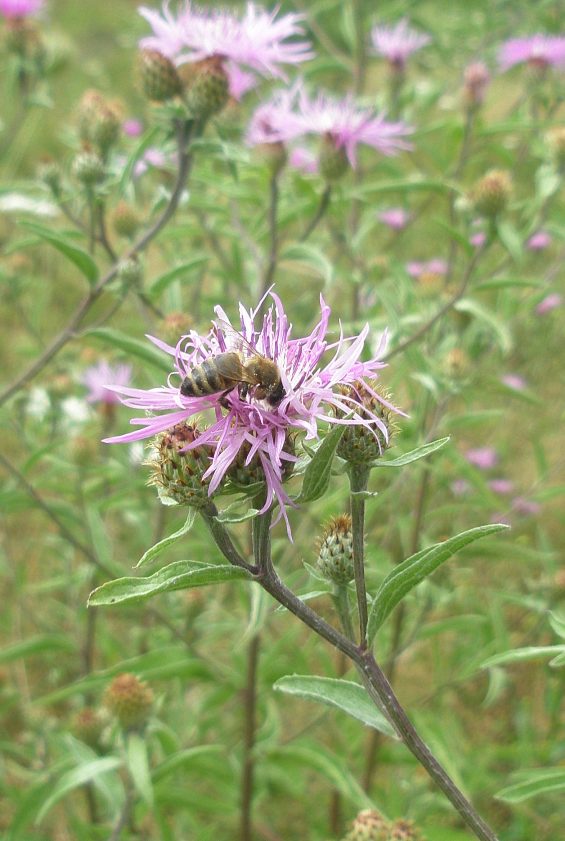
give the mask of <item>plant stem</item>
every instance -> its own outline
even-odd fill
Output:
[[[367,648],[367,624],[368,620],[367,603],[367,597],[364,566],[364,536],[365,502],[363,494],[367,487],[370,470],[363,466],[351,465],[349,471],[350,488],[351,492],[350,501],[352,525],[353,559],[359,618],[359,630],[360,648]]]
[[[270,182],[270,193],[269,212],[268,216],[269,222],[269,256],[262,282],[260,301],[264,298],[273,281],[278,261],[278,223],[277,219],[279,198],[278,180],[279,172],[274,172],[271,177]]]
[[[255,634],[249,643],[247,659],[247,676],[244,700],[245,723],[244,730],[244,754],[241,785],[241,824],[240,835],[241,841],[252,841],[253,834],[252,825],[252,809],[254,778],[254,761],[253,752],[255,744],[257,697],[257,674],[260,650],[260,634]]]
[[[347,637],[352,640],[354,639],[354,631],[350,611],[348,591],[347,585],[343,584],[335,585],[333,596],[334,603],[344,632]]]
[[[310,223],[306,228],[299,240],[300,243],[305,243],[316,228],[324,216],[329,206],[330,202],[332,188],[330,184],[327,184],[324,189],[316,212]]]
[[[0,406],[42,371],[56,355],[75,335],[83,320],[106,287],[117,274],[119,263],[115,262],[105,275],[96,282],[74,312],[66,326],[51,342],[38,359],[0,394]],[[174,214],[180,201],[193,161],[193,155],[187,147],[189,141],[197,132],[192,122],[177,121],[177,141],[179,157],[179,165],[176,182],[168,204],[155,222],[131,247],[122,259],[129,259],[143,251],[158,234]]]

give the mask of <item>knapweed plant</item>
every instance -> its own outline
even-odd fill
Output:
[[[559,4],[477,0],[474,4],[291,0],[275,7],[168,0],[160,5],[58,3],[54,0],[0,0],[0,57],[3,92],[0,126],[0,278],[6,314],[2,321],[3,503],[7,531],[0,547],[5,644],[0,645],[0,725],[3,729],[0,834],[9,841],[178,839],[261,841],[377,841],[554,840],[564,835],[562,708],[565,622],[560,520],[552,514],[563,495],[561,414],[565,137],[562,89],[565,49]]]

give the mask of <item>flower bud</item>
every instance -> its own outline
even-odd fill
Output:
[[[350,165],[344,147],[337,147],[331,136],[326,136],[322,142],[318,159],[318,169],[319,173],[329,184],[339,180],[349,171]]]
[[[344,514],[331,519],[325,527],[323,534],[319,541],[318,550],[317,569],[323,577],[335,584],[348,584],[354,577],[352,530],[352,521],[350,515]]]
[[[512,190],[512,182],[509,172],[502,170],[491,170],[476,184],[472,192],[472,202],[475,211],[481,215],[491,219],[496,218],[506,207],[509,201]]]
[[[98,453],[98,444],[93,436],[83,436],[79,435],[74,437],[71,441],[70,446],[70,454],[73,461],[78,467],[85,467],[91,464],[94,464]]]
[[[96,709],[89,707],[85,707],[76,714],[72,725],[72,729],[76,737],[92,748],[98,747],[101,735],[104,728],[104,722],[102,717]]]
[[[86,187],[90,188],[101,183],[106,178],[106,169],[103,161],[97,153],[89,151],[81,151],[75,158],[72,165],[72,171],[75,178]]]
[[[465,107],[469,110],[476,110],[483,102],[486,89],[490,81],[490,75],[488,69],[484,63],[480,62],[476,62],[469,65],[465,68],[464,75],[463,97]]]
[[[136,675],[129,673],[124,673],[115,677],[107,689],[104,698],[105,704],[118,720],[123,729],[135,729],[140,728],[147,722],[153,702],[153,692],[146,682],[140,680]]]
[[[161,322],[158,334],[164,340],[169,343],[176,346],[180,336],[186,335],[194,326],[194,322],[191,316],[183,312],[172,312],[167,314]]]
[[[37,172],[38,177],[51,191],[54,196],[57,197],[61,194],[61,172],[59,166],[54,160],[49,159],[45,159],[39,164]]]
[[[554,160],[556,165],[559,170],[565,170],[565,127],[559,127],[548,132],[546,139],[550,152]]]
[[[288,158],[288,153],[285,145],[281,142],[267,143],[259,144],[254,148],[267,167],[272,176],[278,175],[286,165]]]
[[[155,50],[142,50],[139,57],[139,63],[141,82],[143,90],[148,99],[158,102],[164,102],[180,94],[182,89],[181,80],[173,63],[161,53]]]
[[[182,452],[184,448],[196,441],[200,435],[198,428],[183,421],[156,437],[153,452],[148,462],[153,469],[153,474],[148,483],[158,486],[160,496],[171,499],[178,504],[196,507],[203,507],[209,499],[208,492],[209,479],[202,477],[210,465],[212,449],[204,444]]]
[[[458,347],[454,347],[446,355],[443,361],[443,368],[446,374],[450,379],[457,380],[462,380],[466,378],[470,372],[471,364],[470,360],[465,351]]]
[[[101,93],[93,89],[85,91],[79,102],[77,119],[79,135],[82,141],[86,143],[91,142],[92,127],[99,111],[104,105],[105,100]]]
[[[225,106],[229,99],[229,81],[221,59],[217,57],[211,57],[199,62],[194,65],[194,76],[188,91],[188,104],[193,115],[200,119],[206,119],[220,112]]]
[[[238,488],[245,488],[256,484],[265,482],[265,472],[260,458],[257,454],[248,461],[251,446],[248,442],[244,442],[231,464],[226,474],[226,480]],[[294,467],[294,461],[285,459],[282,463],[282,480],[286,481],[292,475]],[[291,436],[287,434],[283,449],[286,454],[294,455],[294,443]]]
[[[134,286],[139,286],[143,278],[143,271],[142,266],[137,256],[134,256],[123,260],[118,264],[116,276],[121,285],[124,290]]]
[[[440,273],[431,271],[424,271],[417,276],[417,291],[424,297],[436,297],[442,290],[444,285],[444,281],[443,277]]]
[[[105,101],[97,113],[91,128],[91,141],[104,157],[108,154],[109,150],[118,142],[121,134],[122,115],[120,105],[116,102],[110,103]]]
[[[357,381],[352,386],[340,386],[337,391],[346,397],[345,403],[362,418],[367,420],[368,426],[357,423],[345,425],[344,431],[337,448],[337,455],[344,459],[352,464],[365,465],[380,457],[384,451],[391,446],[391,440],[396,428],[393,422],[393,412],[370,392],[362,382]],[[376,425],[378,418],[387,430],[387,435]],[[383,396],[388,400],[388,395]]]
[[[133,239],[138,230],[141,223],[140,217],[135,208],[130,205],[126,202],[121,200],[112,212],[111,223],[114,230],[117,235],[128,239]]]
[[[398,819],[391,825],[388,837],[388,841],[424,841],[423,837],[417,829],[412,821],[402,819]]]
[[[389,822],[376,810],[371,810],[367,809],[360,812],[354,820],[351,829],[345,837],[344,841],[388,841],[389,837]]]

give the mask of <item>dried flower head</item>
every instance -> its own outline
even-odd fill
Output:
[[[139,679],[136,675],[129,673],[124,673],[115,677],[105,692],[104,701],[106,706],[116,717],[123,729],[136,729],[142,727],[146,722],[149,716],[153,702],[153,692],[147,683]]]
[[[303,338],[291,339],[292,328],[279,298],[271,292],[274,303],[261,320],[258,315],[259,309],[248,311],[240,304],[240,323],[236,332],[222,308],[216,307],[217,322],[207,335],[202,336],[193,331],[182,337],[175,348],[156,338],[150,340],[175,359],[175,370],[169,377],[167,385],[148,390],[115,387],[126,406],[162,414],[136,417],[130,422],[141,428],[127,434],[107,439],[108,443],[131,442],[156,435],[206,410],[212,410],[213,421],[185,451],[208,444],[213,455],[203,478],[209,480],[209,495],[216,491],[246,443],[251,445],[246,460],[249,465],[256,456],[260,460],[266,483],[265,511],[276,501],[280,506],[280,516],[286,516],[286,506],[293,504],[283,488],[283,481],[296,456],[288,445],[292,432],[302,432],[308,441],[318,439],[322,434],[321,425],[338,423],[350,427],[362,427],[381,447],[388,439],[388,427],[385,412],[394,411],[386,399],[380,396],[369,383],[383,366],[378,360],[386,345],[386,335],[381,338],[374,358],[363,363],[360,358],[370,329],[367,324],[358,336],[346,338],[342,335],[334,343],[327,340],[330,309],[321,298],[321,318],[310,334]],[[198,366],[212,363],[220,354],[239,353],[245,365],[256,353],[275,362],[280,380],[282,398],[274,404],[258,397],[256,387],[243,390],[236,387],[195,396],[184,396],[179,389],[181,382]],[[326,352],[331,356],[326,362],[322,360]]]
[[[373,810],[367,809],[360,812],[353,821],[351,828],[345,837],[344,841],[388,841],[390,824],[377,810]]]

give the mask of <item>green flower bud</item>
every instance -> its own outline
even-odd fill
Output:
[[[392,411],[373,395],[362,382],[358,381],[351,386],[342,386],[338,389],[340,393],[349,398],[346,402],[362,417],[372,424],[368,427],[360,424],[346,425],[337,449],[337,455],[354,465],[366,465],[382,456],[383,452],[391,446],[392,438],[396,430]],[[388,439],[375,423],[375,416],[387,427]],[[383,397],[388,401],[389,397],[386,393]],[[375,385],[371,383],[371,388],[376,391]]]
[[[275,142],[273,143],[267,143],[256,145],[255,150],[267,167],[272,176],[276,176],[282,171],[286,164],[288,159],[288,153],[286,148],[282,142]]]
[[[348,584],[354,577],[352,530],[351,515],[345,514],[331,519],[326,526],[319,542],[318,549],[317,569],[323,577],[335,584]]]
[[[161,53],[155,50],[142,50],[139,57],[139,69],[143,91],[149,100],[160,102],[164,102],[180,94],[182,90],[181,80],[173,63]]]
[[[229,99],[229,82],[221,59],[217,57],[210,57],[194,65],[194,75],[188,91],[188,104],[193,115],[197,118],[206,119],[220,112],[225,106]]]
[[[76,714],[72,725],[72,729],[77,738],[93,748],[98,747],[104,726],[104,721],[99,711],[90,707],[85,707]]]
[[[197,440],[201,433],[196,426],[182,422],[156,437],[153,452],[148,462],[153,469],[153,474],[148,483],[158,486],[160,496],[166,500],[172,500],[178,504],[196,507],[203,507],[209,499],[208,492],[209,479],[204,479],[203,475],[210,465],[211,449],[205,445],[182,452],[183,448]]]
[[[126,202],[122,200],[118,204],[113,211],[111,218],[111,223],[114,230],[117,235],[128,239],[132,239],[139,229],[141,222],[139,215],[135,209]]]
[[[153,702],[153,692],[146,682],[142,681],[134,675],[129,673],[124,673],[115,678],[107,689],[104,698],[105,704],[118,720],[123,729],[139,729],[147,722]]]
[[[248,464],[247,460],[252,446],[248,442],[244,442],[226,473],[227,486],[231,484],[239,488],[245,488],[256,484],[265,482],[265,475],[262,463],[258,455],[254,456]],[[284,482],[292,475],[294,467],[294,461],[283,460],[282,477]],[[285,453],[292,455],[295,453],[293,438],[287,434],[283,449]]]
[[[327,135],[322,142],[318,160],[318,169],[321,176],[327,182],[332,183],[341,179],[350,169],[350,165],[344,147],[337,147],[332,137]]]
[[[138,258],[134,256],[123,260],[118,264],[116,277],[124,289],[140,285],[143,278],[143,271],[142,266]]]
[[[86,187],[90,188],[101,183],[106,178],[106,169],[103,161],[97,153],[89,151],[81,151],[75,158],[72,165],[72,171],[75,178]]]
[[[345,837],[344,841],[389,841],[389,823],[378,811],[366,809],[360,812],[354,820],[351,829]]]
[[[482,178],[478,181],[473,190],[471,197],[474,209],[479,214],[492,220],[505,210],[508,204],[512,190],[512,182],[510,174],[503,170],[491,170]]]
[[[61,194],[61,172],[58,165],[54,160],[46,159],[39,164],[37,172],[38,177],[51,191],[54,196],[57,197]]]

